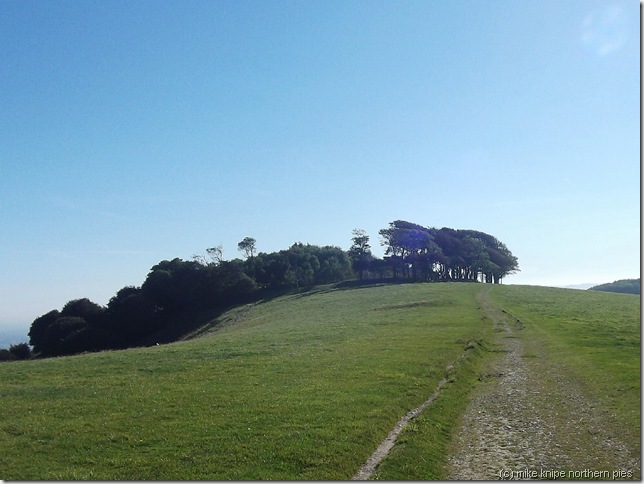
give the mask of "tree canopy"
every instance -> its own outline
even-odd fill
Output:
[[[589,288],[589,290],[602,291],[623,293],[632,294],[640,294],[641,290],[640,279],[624,279],[615,281],[611,283],[607,283],[594,286]]]
[[[504,244],[491,235],[475,230],[457,230],[445,227],[440,229],[426,227],[400,220],[390,223],[388,228],[380,230],[381,244],[386,248],[385,255],[394,277],[401,277],[427,281],[478,281],[499,284],[504,277],[519,270],[517,259]]]
[[[196,255],[189,262],[179,258],[161,261],[151,268],[141,286],[126,286],[117,291],[105,307],[84,298],[69,301],[59,310],[55,309],[34,319],[28,335],[35,355],[45,357],[138,346],[171,341],[193,328],[188,324],[202,311],[222,311],[232,306],[284,291],[305,289],[314,285],[334,283],[356,278],[363,280],[393,278],[427,282],[450,281],[474,281],[498,283],[506,276],[519,270],[517,259],[502,242],[488,234],[474,230],[436,229],[397,219],[379,232],[381,245],[385,247],[385,255],[381,260],[372,254],[369,235],[362,229],[354,229],[351,236],[352,245],[347,251],[335,246],[320,246],[296,242],[287,249],[269,253],[257,252],[255,238],[245,237],[238,245],[238,250],[244,253],[246,259],[224,260],[222,245],[206,249],[207,256]]]

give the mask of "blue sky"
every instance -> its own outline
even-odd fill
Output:
[[[0,327],[28,327],[35,317],[82,296],[104,305],[123,285],[141,285],[150,267],[164,259],[190,257],[222,243],[226,259],[238,257],[237,243],[248,235],[256,238],[259,251],[281,251],[296,241],[349,248],[352,228],[367,230],[375,253],[382,255],[377,231],[399,218],[427,226],[477,229],[498,237],[517,255],[522,271],[504,282],[518,284],[562,285],[640,277],[640,111],[639,2],[630,1],[442,1],[63,1],[0,1],[0,224]]]

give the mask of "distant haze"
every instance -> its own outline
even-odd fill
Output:
[[[578,284],[562,286],[556,286],[554,287],[559,287],[573,289],[582,289],[584,290],[602,283],[581,283],[583,284]]]
[[[7,348],[12,345],[20,343],[28,343],[28,335],[29,327],[11,326],[13,327],[4,327],[0,328],[0,348]]]

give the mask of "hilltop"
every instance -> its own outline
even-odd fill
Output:
[[[290,291],[300,292],[313,286],[357,279],[361,281],[410,281],[419,282],[478,281],[498,284],[507,275],[518,271],[518,260],[503,243],[493,236],[477,230],[425,227],[406,221],[396,220],[380,231],[381,244],[387,248],[382,260],[372,255],[368,235],[361,229],[353,230],[352,245],[348,252],[333,246],[319,246],[297,242],[286,250],[270,253],[258,252],[255,238],[245,237],[237,246],[245,255],[245,259],[224,260],[222,246],[206,248],[206,255],[194,255],[190,262],[180,259],[164,260],[153,266],[141,286],[126,286],[119,290],[104,307],[86,298],[70,300],[60,310],[54,309],[36,318],[29,331],[29,341],[36,357],[49,357],[150,345],[174,341],[195,329],[203,320],[232,307]]]

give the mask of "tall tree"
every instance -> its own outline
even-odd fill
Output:
[[[352,238],[353,243],[349,251],[349,255],[352,261],[352,266],[355,272],[358,273],[360,280],[364,279],[364,275],[373,259],[369,242],[369,237],[364,230],[355,228],[352,232],[353,237]]]
[[[393,272],[393,279],[397,278],[399,268],[402,268],[402,264],[404,256],[404,250],[402,236],[401,232],[397,226],[397,222],[391,222],[389,228],[380,230],[379,234],[381,237],[381,245],[386,247],[385,254],[385,259],[388,260]]]
[[[245,237],[242,241],[238,243],[238,250],[245,253],[247,258],[253,259],[255,253],[256,247],[256,240],[251,237]]]
[[[219,245],[214,247],[208,248],[206,250],[207,253],[212,260],[214,264],[218,265],[219,264],[223,261],[223,245]]]

